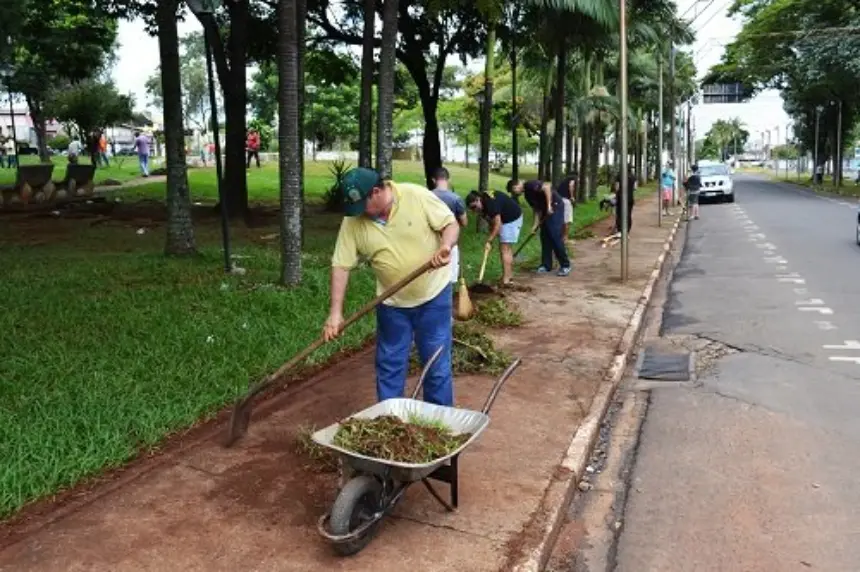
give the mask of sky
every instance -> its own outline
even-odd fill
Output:
[[[783,101],[778,91],[771,90],[760,93],[746,104],[700,104],[692,108],[697,139],[703,138],[714,122],[720,119],[729,120],[738,117],[750,133],[750,143],[761,143],[762,139],[767,140],[769,130],[772,144],[784,143],[787,129],[790,119],[783,109]],[[685,17],[694,19],[692,24],[696,39],[691,48],[700,78],[706,74],[711,67],[719,63],[724,52],[724,46],[729,43],[741,29],[741,20],[729,18],[726,13],[733,0],[679,0],[679,13]]]
[[[748,103],[740,104],[699,104],[693,108],[694,123],[697,139],[702,138],[716,120],[739,118],[751,134],[752,143],[769,137],[765,132],[770,131],[771,143],[776,144],[785,141],[789,118],[783,109],[783,102],[778,92],[768,91],[760,94]],[[154,112],[145,89],[145,81],[156,71],[159,61],[157,40],[145,32],[142,22],[138,21],[121,21],[119,29],[120,47],[113,73],[118,88],[121,92],[134,94],[138,109],[147,108]],[[696,33],[696,40],[691,49],[701,77],[714,65],[720,61],[724,48],[741,28],[740,21],[727,18],[726,11],[732,0],[678,0],[679,13],[688,18],[693,18],[693,27]],[[191,17],[179,22],[179,32],[181,36],[201,28],[196,19]],[[479,62],[472,62],[469,67],[477,71],[481,67]]]

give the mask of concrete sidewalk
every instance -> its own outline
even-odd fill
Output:
[[[460,509],[447,514],[420,485],[412,488],[365,551],[349,559],[338,558],[315,530],[317,518],[330,508],[336,494],[336,475],[316,471],[295,452],[295,435],[302,425],[324,426],[374,403],[373,354],[363,352],[258,408],[247,437],[231,449],[223,449],[214,436],[173,453],[144,462],[121,486],[97,486],[60,512],[0,527],[0,571],[68,571],[221,570],[276,571],[349,570],[491,571],[508,568],[536,547],[547,518],[541,507],[548,487],[566,477],[560,464],[596,393],[604,383],[620,340],[673,225],[673,218],[657,229],[654,207],[638,208],[631,238],[630,281],[619,284],[619,247],[602,249],[597,238],[577,242],[572,277],[521,277],[534,291],[509,295],[526,317],[523,327],[492,333],[498,345],[524,361],[496,400],[488,430],[460,459]],[[482,376],[462,376],[455,381],[458,406],[480,409],[494,379]],[[600,236],[609,232],[608,220],[594,230]],[[445,497],[448,487],[437,487]]]

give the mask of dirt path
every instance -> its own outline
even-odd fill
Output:
[[[317,471],[295,452],[295,435],[303,425],[325,426],[374,402],[373,356],[363,352],[259,408],[246,438],[232,449],[223,449],[214,434],[179,451],[141,462],[121,486],[106,483],[75,497],[63,510],[24,518],[0,528],[0,571],[251,570],[267,571],[350,570],[498,570],[528,546],[528,533],[547,485],[557,476],[560,460],[603,378],[671,225],[658,229],[650,210],[637,213],[631,244],[631,280],[623,286],[618,282],[618,248],[601,249],[596,238],[580,242],[575,249],[574,274],[569,278],[523,276],[521,281],[535,290],[510,295],[526,317],[523,327],[492,333],[500,347],[524,360],[495,403],[489,429],[460,459],[460,510],[446,514],[421,486],[412,488],[370,546],[354,558],[338,559],[315,531],[316,520],[330,507],[336,494],[336,475]],[[460,407],[479,409],[493,380],[483,376],[462,376],[456,380],[456,400]],[[608,232],[608,220],[595,229],[598,237]]]

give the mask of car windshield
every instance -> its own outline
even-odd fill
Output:
[[[699,167],[699,174],[704,177],[711,176],[729,175],[728,168],[724,165],[706,165]]]

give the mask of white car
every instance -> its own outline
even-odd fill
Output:
[[[722,163],[707,161],[698,162],[698,171],[702,185],[700,192],[700,199],[709,199],[721,202],[734,202],[735,198],[731,170],[726,164]]]

